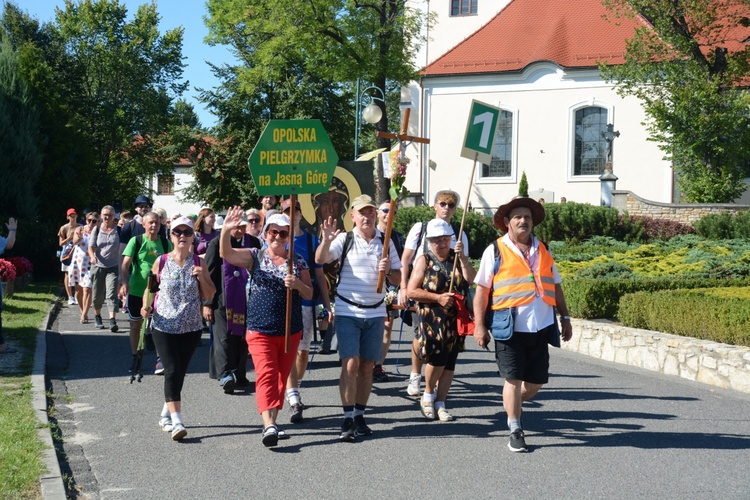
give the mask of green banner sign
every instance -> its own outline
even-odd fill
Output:
[[[338,161],[338,156],[320,120],[270,120],[249,158],[248,162],[259,196],[321,193],[327,191]]]

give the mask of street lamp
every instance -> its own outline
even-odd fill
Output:
[[[381,101],[385,106],[385,95],[382,89],[376,86],[369,86],[360,91],[360,81],[358,78],[356,90],[357,100],[356,105],[354,159],[356,160],[359,155],[359,138],[363,119],[368,123],[373,124],[378,123],[382,117],[382,108],[374,101]],[[370,95],[369,91],[374,91],[381,96]],[[366,101],[368,103],[363,108]]]

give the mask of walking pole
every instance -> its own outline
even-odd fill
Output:
[[[476,167],[478,159],[478,153],[475,153],[473,165],[471,173],[469,185],[465,201],[466,207],[468,207],[468,202],[471,192]],[[453,266],[453,271],[451,272],[451,276],[448,293],[451,293],[453,290],[455,271],[458,262],[459,256],[457,252],[455,252]],[[456,234],[457,242],[461,240],[467,211],[465,207],[462,213],[462,215],[460,227],[458,236]]]
[[[148,325],[149,317],[143,318],[136,354],[133,360],[133,364],[131,368],[131,372],[130,383],[132,384],[136,379],[136,372],[138,373],[137,380],[140,383],[143,377],[143,372],[142,370],[145,336]],[[158,285],[155,274],[150,271],[147,279],[146,298],[146,307],[148,311],[153,306],[155,292],[158,291]]]
[[[287,264],[287,274],[291,276],[294,272],[294,218],[296,215],[296,209],[297,198],[296,194],[292,194],[290,198],[290,224],[289,228],[290,232],[289,238]],[[292,309],[292,289],[287,287],[286,294],[286,309],[285,344],[285,353],[289,353],[290,336]]]

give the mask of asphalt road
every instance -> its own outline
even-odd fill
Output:
[[[392,381],[375,384],[366,417],[375,434],[351,444],[337,442],[342,417],[338,389],[339,364],[336,355],[316,355],[302,385],[302,399],[308,407],[303,424],[289,424],[287,407],[279,420],[291,438],[272,451],[263,447],[260,440],[261,421],[252,390],[225,396],[217,381],[207,378],[208,335],[193,358],[183,393],[183,415],[189,434],[182,442],[174,442],[157,425],[163,399],[163,379],[148,371],[141,384],[129,384],[130,357],[123,319],[120,334],[78,323],[77,311],[65,305],[48,337],[48,374],[55,397],[54,416],[61,430],[66,461],[61,467],[80,498],[122,499],[347,498],[661,498],[750,498],[750,396],[594,359],[557,349],[552,352],[550,384],[523,408],[528,454],[512,454],[507,448],[508,433],[500,396],[502,381],[495,372],[493,353],[478,350],[470,338],[461,356],[447,405],[457,420],[451,423],[428,422],[420,414],[417,399],[405,395],[410,335],[405,327],[401,344],[397,328],[386,368]],[[154,353],[145,354],[146,367],[154,366]]]

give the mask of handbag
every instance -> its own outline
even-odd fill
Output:
[[[63,247],[60,256],[60,261],[62,265],[68,266],[71,264],[74,251],[74,246],[72,242],[68,242]]]
[[[473,335],[474,331],[474,323],[473,318],[471,318],[470,312],[465,301],[467,299],[462,295],[454,292],[454,300],[457,310],[457,333],[461,336]]]

